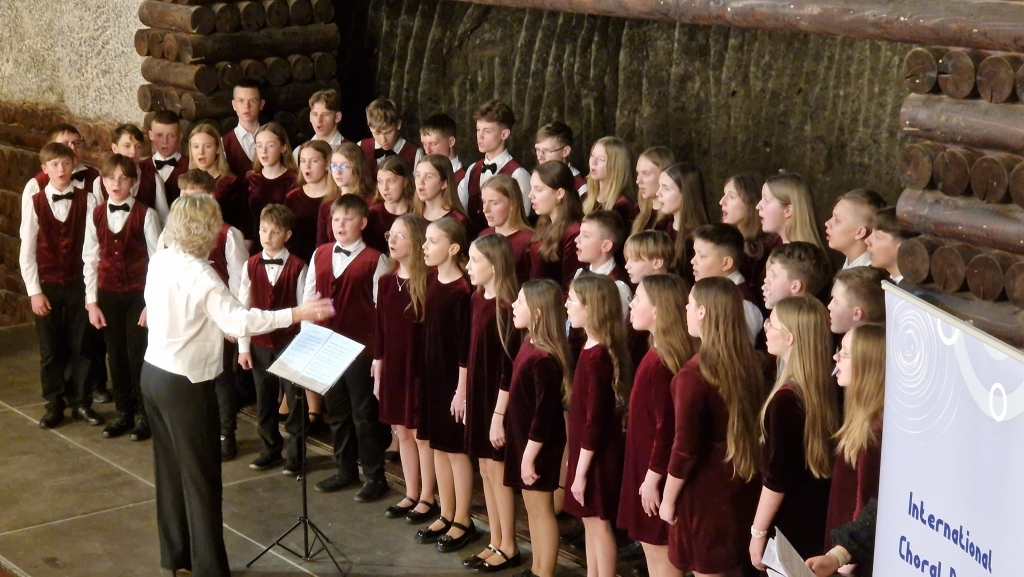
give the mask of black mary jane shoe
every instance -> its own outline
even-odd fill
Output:
[[[417,505],[417,501],[412,497],[406,495],[402,501],[408,500],[412,505],[404,506],[400,504],[390,505],[385,511],[385,517],[394,519],[395,518],[400,518],[406,516]]]
[[[485,560],[477,555],[473,555],[469,557],[462,560],[462,565],[467,568],[472,569],[481,564],[485,562]],[[488,544],[485,550],[491,551],[492,553],[496,552],[497,548],[492,544]]]
[[[473,567],[474,571],[484,573],[490,573],[502,571],[506,569],[517,567],[521,565],[523,561],[521,552],[517,551],[512,557],[507,557],[500,549],[494,548],[488,547],[495,555],[489,558],[485,561]],[[492,564],[488,562],[497,556],[500,556],[504,561],[499,564]]]
[[[447,533],[453,522],[442,516],[439,516],[437,520],[439,520],[444,524],[440,529],[433,530],[428,527],[425,527],[417,531],[416,536],[417,543],[424,544],[436,543],[440,537]]]
[[[452,522],[451,527],[459,529],[463,531],[462,535],[456,538],[446,534],[439,537],[436,546],[437,551],[443,553],[458,551],[462,549],[479,538],[480,534],[474,523],[470,521],[468,527],[458,522]]]
[[[419,500],[416,505],[409,509],[405,518],[409,524],[421,524],[429,520],[434,518],[440,514],[440,506],[436,503],[430,503],[423,500]],[[424,512],[415,511],[415,506],[420,504],[424,504],[429,506],[428,510]]]

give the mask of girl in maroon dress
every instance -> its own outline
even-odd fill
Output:
[[[390,518],[406,517],[415,511],[414,519],[435,510],[434,493],[436,482],[431,451],[428,442],[417,442],[419,384],[421,376],[419,355],[422,344],[421,333],[426,299],[427,270],[422,251],[427,223],[414,215],[406,215],[396,221],[387,235],[392,262],[397,264],[396,270],[378,279],[376,318],[376,333],[375,358],[371,367],[374,379],[374,391],[379,401],[379,421],[393,426],[397,437],[407,493],[400,502],[387,508],[385,515]]]
[[[295,187],[297,176],[297,167],[291,152],[290,142],[284,128],[276,122],[270,122],[259,127],[255,135],[256,158],[253,165],[253,170],[244,176],[244,185],[248,193],[249,214],[254,230],[258,230],[260,214],[265,206],[272,203],[283,204],[287,193]],[[254,234],[253,245],[250,252],[254,254],[262,250],[258,234]]]
[[[763,306],[762,286],[765,278],[765,265],[777,235],[762,231],[757,205],[761,198],[761,182],[757,177],[747,174],[731,176],[725,183],[722,197],[719,203],[722,214],[722,222],[736,227],[743,235],[745,241],[744,248],[746,259],[740,271],[748,281],[751,290],[754,303],[761,307],[763,315],[767,317],[767,310]]]
[[[336,184],[329,174],[329,166],[332,153],[330,146],[325,141],[313,140],[300,145],[298,155],[300,172],[296,188],[288,192],[284,203],[295,213],[295,224],[292,237],[288,248],[292,252],[308,262],[317,247],[317,226],[321,205],[329,205],[340,195]]]
[[[575,190],[575,179],[569,167],[562,162],[550,161],[536,167],[531,176],[531,189],[529,197],[533,211],[539,216],[529,249],[530,267],[529,278],[533,280],[547,278],[553,280],[562,287],[563,299],[576,272],[580,267],[576,252],[575,240],[579,233],[579,227],[583,214],[581,202]]]
[[[498,174],[487,181],[481,192],[484,215],[489,227],[480,232],[478,239],[495,232],[506,237],[511,245],[517,278],[520,284],[529,279],[529,249],[534,231],[527,223],[523,213],[523,200],[518,182],[509,175]]]
[[[669,269],[689,282],[693,281],[693,274],[690,262],[694,256],[692,234],[696,228],[708,223],[704,205],[704,183],[702,173],[698,167],[689,163],[679,163],[666,168],[659,178],[658,200],[661,206],[661,211],[666,217],[665,231],[673,238],[675,246],[675,254]]]
[[[412,212],[412,200],[415,195],[414,179],[411,168],[398,156],[388,156],[378,162],[376,193],[373,204],[371,202],[367,226],[363,234],[364,241],[370,246],[386,245],[383,235],[398,217]]]
[[[615,137],[604,137],[597,140],[591,148],[587,181],[588,190],[583,202],[584,215],[596,210],[612,210],[618,213],[622,218],[627,230],[631,229],[636,211],[634,182],[630,149],[623,139]]]
[[[836,382],[846,392],[844,400],[845,419],[837,434],[838,444],[833,472],[825,531],[825,544],[822,551],[828,551],[833,547],[831,531],[854,520],[869,500],[878,496],[885,375],[885,327],[877,324],[858,325],[843,336],[841,349],[836,353]]]
[[[566,481],[571,484],[562,510],[584,520],[588,574],[598,577],[613,577],[616,573],[616,543],[612,525],[617,511],[622,476],[624,445],[623,424],[633,378],[633,368],[628,349],[621,301],[616,283],[605,275],[584,275],[573,281],[565,306],[571,327],[585,331],[586,340],[576,365],[568,416],[568,464]]]
[[[660,208],[660,203],[657,199],[660,175],[667,168],[676,163],[674,155],[669,148],[662,146],[654,146],[644,151],[638,158],[636,165],[637,179],[637,215],[632,224],[631,235],[643,231],[654,230],[657,223],[664,218]]]
[[[357,194],[366,200],[368,205],[373,206],[375,193],[372,175],[364,154],[358,145],[354,142],[346,141],[337,146],[333,150],[329,167],[331,176],[339,190],[339,195],[352,194]],[[334,241],[331,231],[330,205],[323,203],[320,207],[317,224],[317,246]],[[379,234],[381,236],[390,229],[390,222],[388,228],[384,228]],[[370,228],[368,219],[368,228],[364,230],[364,242],[366,239],[366,230]],[[387,250],[377,249],[386,254]],[[386,248],[388,244],[381,245]]]
[[[513,249],[506,237],[500,234],[488,234],[477,239],[470,245],[468,271],[470,282],[477,287],[471,298],[471,323],[467,378],[466,445],[470,458],[478,458],[490,531],[491,543],[481,552],[466,559],[463,565],[485,572],[492,572],[518,565],[521,561],[515,533],[515,503],[512,489],[504,485],[504,448],[505,438],[503,419],[507,407],[509,382],[512,370],[512,362],[518,349],[518,335],[512,324],[510,305],[516,298],[519,288],[513,264]],[[485,195],[484,204],[486,215],[487,203]]]
[[[763,231],[781,237],[783,243],[798,241],[810,242],[827,252],[827,247],[823,241],[816,222],[812,195],[807,184],[800,175],[793,173],[786,173],[770,176],[761,188],[761,200],[757,203],[756,208],[759,214]]]
[[[456,189],[458,185],[455,181],[450,159],[442,155],[432,154],[422,158],[415,168],[415,184],[416,194],[412,197],[413,211],[429,221],[433,222],[445,217],[452,217],[465,227],[467,219]]]
[[[423,330],[422,367],[420,394],[421,436],[428,439],[432,450],[440,498],[441,516],[417,534],[419,543],[436,542],[438,552],[458,551],[479,536],[470,517],[473,482],[472,464],[465,448],[464,418],[466,409],[467,363],[469,341],[471,288],[465,276],[466,250],[468,246],[463,226],[453,218],[444,217],[428,226],[422,253],[427,267],[437,267],[428,278]]]
[[[742,297],[736,285],[726,277],[713,277],[698,281],[690,292],[686,308],[686,327],[689,334],[700,340],[699,353],[685,363],[671,382],[674,411],[675,434],[659,514],[669,524],[669,559],[676,568],[703,576],[739,577],[747,563],[748,530],[756,507],[759,486],[754,480],[759,470],[758,412],[763,394],[763,376],[747,330]]]
[[[189,137],[190,167],[206,172],[216,180],[212,193],[220,206],[224,222],[238,229],[246,240],[246,250],[251,245],[252,231],[252,224],[247,201],[246,191],[239,177],[230,172],[223,149],[221,135],[212,124],[202,123],[194,127]]]
[[[755,568],[765,570],[761,561],[769,531],[774,525],[782,532],[804,559],[820,554],[824,536],[834,452],[832,438],[838,427],[837,395],[831,379],[832,365],[830,361],[831,342],[828,311],[814,296],[803,295],[779,300],[765,324],[768,352],[778,359],[779,369],[775,383],[761,411],[763,454],[762,490],[751,532],[750,559]]]
[[[671,394],[671,381],[674,375],[697,351],[699,342],[687,333],[685,324],[678,321],[684,318],[689,288],[682,279],[674,275],[657,274],[643,278],[629,307],[631,323],[637,333],[650,332],[652,346],[638,366],[630,397],[625,456],[617,522],[619,527],[627,530],[629,537],[642,543],[650,577],[681,577],[682,573],[670,563],[668,551],[668,525],[657,515],[674,436],[674,415]]]
[[[504,481],[505,486],[521,489],[528,517],[533,555],[531,573],[540,577],[554,577],[559,541],[558,524],[555,516],[553,492],[559,487],[559,475],[566,435],[562,404],[571,389],[572,373],[565,330],[566,315],[561,287],[551,279],[539,279],[525,283],[512,307],[514,327],[527,331],[514,363],[508,395],[508,405],[504,417],[506,447]]]

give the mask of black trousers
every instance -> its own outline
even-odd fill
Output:
[[[147,346],[148,330],[138,325],[139,318],[145,305],[142,291],[120,293],[102,290],[97,291],[97,302],[106,320],[107,326],[102,330],[109,359],[109,368],[115,406],[118,412],[145,415],[142,400],[140,383],[143,360]]]
[[[252,344],[251,351],[253,366],[252,374],[256,389],[258,434],[262,443],[262,455],[278,456],[284,447],[284,441],[278,426],[278,392],[283,388],[289,409],[289,413],[284,426],[289,435],[287,450],[287,459],[300,459],[300,439],[304,428],[308,429],[308,420],[300,409],[301,404],[297,395],[305,395],[305,390],[268,372],[269,367],[284,350],[276,351]]]
[[[330,425],[339,474],[349,476],[358,474],[357,461],[362,464],[363,473],[367,480],[384,481],[384,453],[391,441],[390,427],[381,423],[378,418],[378,402],[373,393],[373,380],[370,374],[371,358],[367,356],[360,356],[349,367],[337,384],[329,390],[325,396],[326,422]]]
[[[35,325],[40,352],[41,384],[47,410],[63,410],[67,402],[73,406],[91,407],[91,393],[87,387],[87,378],[90,368],[90,359],[83,354],[86,327],[88,326],[88,314],[85,308],[85,288],[83,282],[69,283],[41,283],[42,293],[49,301],[51,308],[49,315],[35,317]],[[69,376],[65,380],[66,370]]]
[[[219,424],[216,396],[213,381],[193,383],[183,376],[170,373],[145,362],[142,371],[142,392],[153,435],[158,530],[161,553],[161,565],[168,570],[189,569],[195,577],[228,577],[230,573],[223,537],[222,502],[222,478],[219,445],[216,441]]]
[[[223,352],[223,371],[214,380],[220,423],[220,435],[233,435],[237,428],[238,396],[235,374],[236,364],[237,343],[233,343],[225,340]]]
[[[88,323],[88,314],[86,314],[85,340],[83,346],[83,353],[90,361],[89,368],[86,379],[86,395],[90,397],[93,391],[107,391],[108,376],[107,363],[107,349],[105,339],[100,330]]]

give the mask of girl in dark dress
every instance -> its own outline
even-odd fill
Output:
[[[415,195],[414,179],[411,170],[399,156],[389,156],[378,162],[377,183],[375,201],[371,203],[367,226],[363,235],[365,241],[371,248],[383,243],[383,235],[398,217],[412,212],[412,200]]]
[[[511,245],[517,279],[520,284],[529,279],[530,267],[530,247],[534,230],[527,224],[522,208],[523,204],[522,195],[517,181],[509,175],[498,174],[487,181],[481,192],[484,215],[489,227],[480,232],[478,239],[493,233],[498,233],[506,237]]]
[[[591,148],[589,160],[589,172],[587,178],[588,191],[583,201],[583,210],[586,215],[595,210],[611,210],[617,212],[623,220],[627,230],[631,229],[636,212],[636,194],[632,172],[631,152],[625,141],[616,137],[604,137],[597,140]]]
[[[577,258],[575,240],[579,233],[579,227],[583,214],[581,202],[575,190],[575,179],[568,166],[561,162],[552,161],[539,165],[532,173],[529,197],[533,211],[539,216],[529,249],[530,267],[529,278],[533,280],[548,278],[559,284],[563,292],[563,299],[576,272],[581,266]]]
[[[661,211],[666,217],[664,229],[672,238],[675,245],[675,256],[668,269],[690,283],[694,279],[690,262],[694,256],[692,235],[695,229],[708,223],[704,205],[704,183],[702,173],[697,166],[687,163],[680,163],[666,168],[659,178],[658,200],[661,206]]]
[[[412,199],[414,212],[430,222],[436,221],[447,216],[453,218],[465,227],[468,220],[456,190],[457,184],[452,169],[451,160],[444,156],[436,154],[424,156],[415,167],[415,185],[416,193]]]
[[[761,198],[761,179],[748,174],[742,174],[729,177],[724,186],[723,195],[719,203],[722,214],[722,222],[736,227],[743,235],[745,241],[744,245],[745,261],[739,270],[748,281],[752,294],[753,302],[761,308],[763,316],[768,316],[767,310],[763,305],[762,286],[764,282],[766,262],[777,236],[762,231],[760,217],[756,207]]]
[[[835,355],[837,384],[846,391],[844,401],[845,419],[837,434],[838,444],[833,471],[826,524],[824,551],[831,549],[833,545],[831,534],[833,530],[854,520],[870,500],[878,496],[880,465],[882,423],[884,404],[885,356],[885,327],[881,325],[868,324],[855,327],[844,336],[840,350]]]
[[[665,146],[655,146],[647,149],[639,156],[636,164],[637,204],[637,215],[632,224],[631,235],[644,231],[654,230],[658,222],[664,219],[657,196],[660,176],[665,169],[676,163],[673,152]]]
[[[360,147],[355,142],[345,141],[333,149],[329,167],[331,176],[339,190],[339,195],[355,194],[364,198],[372,209],[374,204],[375,192],[372,174]],[[320,206],[317,224],[317,246],[334,241],[331,229],[330,205],[324,204]],[[369,245],[387,255],[388,247],[382,236],[389,231],[394,218],[385,227],[373,230],[376,243]],[[368,217],[368,224],[363,234],[364,242],[368,242],[367,231],[371,231],[372,215]]]
[[[299,176],[296,187],[286,195],[285,204],[295,213],[295,225],[288,249],[301,258],[308,262],[317,247],[317,236],[318,216],[322,205],[329,205],[340,195],[336,184],[329,174],[329,166],[332,153],[330,146],[326,142],[315,140],[304,143],[299,148]]]
[[[700,340],[699,353],[684,364],[671,382],[674,411],[675,433],[659,514],[661,518],[672,525],[669,532],[669,559],[682,572],[692,571],[699,576],[739,577],[748,562],[749,527],[756,507],[759,487],[755,480],[760,462],[757,419],[763,391],[763,379],[757,357],[749,338],[740,290],[726,277],[712,277],[697,282],[691,291],[686,307],[686,326],[689,334]]]
[[[216,180],[212,193],[221,208],[224,222],[238,229],[246,240],[247,251],[252,239],[252,224],[247,204],[246,193],[242,181],[230,171],[223,149],[221,134],[212,124],[202,123],[194,127],[189,138],[189,148],[190,154],[189,167],[206,172]]]
[[[674,413],[671,395],[671,381],[674,375],[697,351],[698,341],[687,333],[685,324],[678,321],[684,318],[689,288],[684,281],[675,275],[658,274],[642,279],[630,307],[631,324],[637,333],[650,332],[652,345],[637,369],[630,397],[625,456],[617,522],[619,527],[627,530],[629,537],[640,542],[643,548],[650,577],[681,577],[683,573],[670,564],[668,552],[668,525],[657,515],[674,436]]]
[[[768,352],[779,360],[778,376],[761,412],[763,455],[762,490],[751,532],[750,559],[754,567],[764,571],[762,559],[770,528],[778,527],[804,559],[819,554],[823,543],[834,452],[832,437],[838,427],[837,394],[831,378],[832,366],[830,359],[831,344],[828,311],[817,299],[808,294],[779,300],[765,324]]]
[[[422,324],[427,288],[427,270],[422,251],[427,223],[414,215],[406,215],[396,221],[387,235],[390,248],[389,254],[397,269],[378,280],[376,316],[376,334],[375,357],[371,369],[374,379],[374,391],[379,401],[379,421],[393,426],[397,437],[407,494],[400,502],[386,509],[385,515],[390,518],[411,517],[415,519],[436,509],[434,494],[436,483],[432,455],[428,441],[417,441],[419,387],[422,374],[419,359],[422,342]]]
[[[595,577],[613,577],[616,573],[616,546],[613,523],[617,511],[622,476],[624,445],[623,423],[633,379],[633,368],[628,349],[621,301],[616,283],[605,275],[584,275],[573,281],[565,306],[571,327],[585,331],[586,340],[577,362],[568,414],[568,455],[567,480],[570,489],[564,502],[564,511],[584,520],[588,575]]]
[[[515,360],[508,395],[508,405],[505,417],[506,454],[504,481],[506,486],[521,489],[528,517],[533,555],[531,573],[540,577],[554,577],[559,541],[558,524],[555,516],[553,492],[558,488],[562,455],[567,440],[562,403],[571,390],[572,373],[565,330],[566,318],[563,293],[558,283],[548,278],[525,283],[512,307],[514,327],[527,331]]]
[[[287,134],[282,126],[274,121],[259,127],[255,135],[255,143],[256,157],[253,164],[253,169],[244,176],[244,186],[248,193],[249,216],[254,231],[258,231],[260,214],[265,206],[272,203],[283,204],[287,193],[295,187],[297,176],[297,167],[291,152],[291,148]],[[256,254],[262,250],[258,234],[254,234],[250,254]]]
[[[504,415],[506,411],[513,360],[518,349],[519,339],[511,321],[511,304],[516,298],[519,288],[513,264],[513,250],[507,238],[500,234],[489,234],[479,238],[470,245],[468,271],[470,282],[477,287],[471,298],[470,340],[467,374],[466,447],[471,458],[479,459],[490,532],[491,543],[482,552],[466,559],[463,565],[490,573],[521,563],[515,532],[515,503],[512,489],[504,485]],[[486,195],[483,209],[487,212]]]
[[[428,277],[423,331],[422,372],[420,392],[421,437],[426,437],[432,450],[440,498],[441,516],[417,534],[417,540],[422,543],[436,542],[438,552],[457,551],[478,537],[470,516],[473,482],[472,464],[465,449],[465,428],[467,361],[469,341],[471,288],[465,276],[466,250],[468,246],[463,226],[453,218],[444,217],[428,226],[422,252],[427,267],[437,267]]]

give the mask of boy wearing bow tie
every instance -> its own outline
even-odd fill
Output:
[[[99,175],[99,171],[92,167],[88,166],[84,163],[85,144],[79,131],[75,126],[68,124],[57,124],[47,132],[47,143],[60,143],[70,148],[74,154],[70,180],[76,186],[84,188],[88,191],[94,193],[94,200],[98,205],[103,199],[95,194],[91,187]],[[30,197],[44,189],[50,180],[45,171],[41,171],[26,183],[23,193],[24,197]]]
[[[417,146],[403,138],[400,134],[402,123],[396,104],[392,100],[381,97],[370,103],[366,109],[367,123],[373,138],[362,139],[359,144],[365,156],[375,179],[377,172],[377,162],[387,156],[399,155],[409,167],[413,167],[420,150]]]
[[[134,178],[134,184],[130,194],[134,199],[155,210],[157,214],[161,228],[169,213],[169,207],[164,183],[154,169],[144,178]],[[141,160],[141,152],[145,145],[143,132],[133,124],[127,123],[117,126],[111,133],[111,149],[112,153],[124,156],[133,161],[141,171],[140,163],[150,162],[146,160]],[[93,186],[98,205],[103,203],[109,197],[102,177],[98,177]]]
[[[182,157],[180,150],[182,136],[178,116],[172,111],[157,111],[152,118],[148,135],[154,150],[153,154],[150,158],[140,162],[140,181],[148,182],[158,177],[163,181],[165,190],[166,203],[169,207],[181,194],[177,179],[190,169],[188,156]]]
[[[342,113],[341,109],[342,103],[340,93],[333,88],[316,92],[310,97],[308,102],[310,107],[309,120],[314,131],[314,135],[311,141],[318,140],[326,142],[334,149],[347,139],[338,131],[338,126],[342,120]],[[299,144],[296,144],[292,153],[297,165],[299,161]]]
[[[498,100],[492,100],[481,105],[474,114],[477,146],[484,158],[471,166],[458,188],[459,198],[466,210],[469,221],[467,232],[470,238],[475,238],[478,232],[488,227],[483,211],[481,192],[483,185],[492,177],[497,174],[511,175],[519,184],[522,193],[526,215],[530,214],[531,209],[528,195],[530,188],[530,173],[513,159],[506,146],[515,122],[515,115],[508,105]]]
[[[54,428],[63,421],[66,402],[73,406],[73,416],[92,425],[102,424],[103,420],[91,408],[92,401],[87,384],[90,361],[83,353],[83,344],[88,317],[86,313],[82,255],[87,217],[95,206],[94,198],[87,192],[83,182],[73,183],[72,176],[76,161],[75,150],[61,143],[49,142],[40,151],[41,167],[47,183],[35,194],[23,196],[20,232],[20,267],[33,310],[40,351],[42,392],[46,402],[46,414],[39,422],[40,428]],[[65,382],[65,371],[71,368],[71,381]]]
[[[298,332],[300,326],[295,325],[263,335],[238,340],[239,351],[238,362],[242,369],[253,371],[257,401],[257,424],[262,447],[259,457],[248,466],[257,471],[270,469],[282,463],[283,439],[278,427],[279,392],[282,388],[289,407],[286,429],[290,436],[287,451],[287,462],[284,469],[285,474],[299,474],[301,470],[301,452],[299,444],[301,429],[308,421],[296,406],[295,393],[304,394],[290,383],[268,372],[269,368]],[[263,208],[260,215],[259,234],[263,250],[250,258],[243,269],[238,297],[243,306],[263,310],[275,310],[294,307],[301,303],[306,280],[307,268],[303,260],[290,253],[286,248],[294,223],[294,213],[284,205],[272,203]]]
[[[109,356],[110,375],[117,413],[115,419],[106,426],[103,432],[104,438],[117,438],[130,431],[133,442],[150,438],[151,433],[142,402],[140,383],[143,360],[147,345],[144,292],[149,259],[156,250],[160,229],[157,212],[132,195],[138,178],[138,170],[133,158],[119,154],[114,154],[103,162],[100,173],[107,200],[98,206],[87,216],[82,256],[85,287],[85,304],[90,324],[102,332]]]

